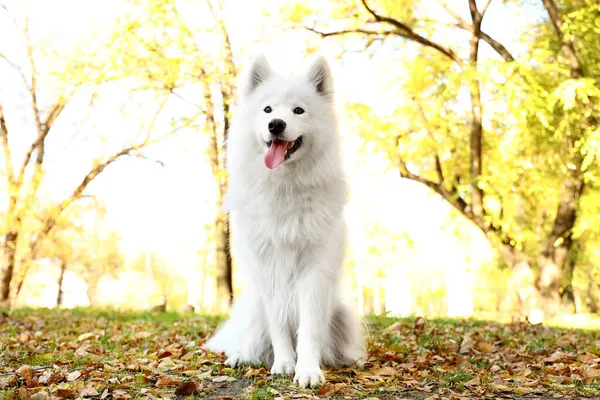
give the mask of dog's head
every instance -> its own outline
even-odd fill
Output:
[[[251,130],[259,147],[264,153],[264,163],[267,168],[272,169],[284,163],[300,161],[309,153],[318,154],[327,149],[335,133],[335,119],[333,105],[333,82],[327,61],[321,56],[314,59],[300,74],[290,77],[284,77],[274,72],[264,56],[261,55],[255,58],[246,76],[242,93]]]

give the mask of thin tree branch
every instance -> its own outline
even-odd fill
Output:
[[[5,165],[9,188],[9,192],[13,191],[11,188],[14,184],[14,175],[12,163],[12,157],[10,148],[8,140],[8,131],[6,121],[4,115],[4,111],[2,105],[0,105],[0,141],[3,148],[5,161]]]
[[[361,0],[364,7],[371,16],[378,22],[383,22],[392,25],[397,29],[401,36],[436,50],[461,65],[461,60],[451,48],[447,48],[424,37],[418,34],[405,24],[395,19],[383,16],[377,13],[368,5],[366,0]]]
[[[413,95],[412,98],[415,103],[426,132],[427,134],[434,143],[437,143],[432,130],[429,124],[429,122],[423,109],[420,101]],[[438,176],[439,181],[439,185],[443,188],[445,188],[445,183],[444,175],[438,151],[436,150],[434,156],[436,172]]]
[[[338,36],[352,34],[362,34],[374,36],[383,36],[383,37],[391,35],[395,35],[399,34],[395,31],[375,31],[363,29],[351,29],[336,31],[326,32],[320,31],[314,28],[308,27],[303,27],[307,30],[317,34],[323,37]]]
[[[483,7],[481,13],[480,11],[481,20],[484,17],[492,1],[493,0],[487,0]]]
[[[490,36],[486,33],[480,30],[480,37],[489,45],[507,62],[511,62],[516,61],[512,55],[505,46]],[[462,29],[470,32],[473,28],[469,24],[444,1],[440,0],[440,3],[445,10],[457,21],[457,26]],[[484,12],[481,12],[482,16],[483,16]],[[487,10],[487,7],[484,9]],[[489,2],[487,5],[489,6]]]
[[[29,87],[29,83],[21,67],[8,58],[4,53],[0,53],[0,59],[2,59],[13,69],[18,72],[23,82],[26,87]]]

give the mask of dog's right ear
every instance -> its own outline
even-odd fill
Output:
[[[246,81],[246,85],[243,91],[244,96],[249,97],[257,87],[269,78],[272,73],[272,69],[267,60],[263,54],[258,54],[254,59],[250,67]]]

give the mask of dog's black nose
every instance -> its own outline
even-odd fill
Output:
[[[274,119],[269,122],[268,127],[270,133],[274,135],[276,135],[280,134],[284,131],[286,127],[286,123],[283,120],[279,119]]]

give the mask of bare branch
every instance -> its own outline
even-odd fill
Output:
[[[351,29],[336,31],[326,32],[320,31],[314,28],[308,27],[303,27],[307,30],[317,34],[322,37],[339,36],[351,34],[363,34],[375,36],[382,36],[397,35],[397,31],[375,31],[363,29]]]
[[[457,210],[467,218],[474,222],[481,230],[485,232],[487,228],[485,226],[482,222],[477,220],[470,210],[467,203],[460,196],[456,190],[449,192],[441,183],[437,183],[421,176],[413,173],[408,169],[405,162],[397,151],[401,137],[402,136],[396,136],[396,161],[400,176],[423,184],[437,193],[449,203]]]
[[[11,20],[14,26],[20,30],[21,31],[23,30],[23,26],[22,28],[19,23],[12,13],[11,12],[6,5],[1,5],[0,8],[4,10]]]
[[[421,119],[427,134],[434,143],[437,143],[430,125],[425,113],[419,100],[413,95],[412,98],[416,105]],[[445,183],[443,171],[440,159],[439,154],[436,149],[434,156],[435,162],[436,172],[438,176],[440,186],[445,187]]]
[[[493,0],[487,0],[483,7],[481,13],[480,11],[481,20],[484,17],[492,1]]]
[[[489,45],[507,62],[511,62],[515,61],[514,57],[511,54],[506,47],[483,31],[480,31],[480,37]],[[440,0],[440,3],[445,10],[457,21],[457,26],[462,29],[471,32],[473,27],[468,23],[457,13],[444,1]]]
[[[511,62],[516,61],[512,55],[506,48],[506,47],[496,40],[491,37],[483,31],[480,31],[480,35],[483,40],[489,45],[507,62]]]
[[[165,167],[166,165],[163,161],[156,159],[150,158],[142,154],[134,154],[130,153],[126,155],[132,157],[141,159],[155,163],[159,164],[161,167]]]
[[[0,141],[3,148],[5,161],[6,167],[5,165],[8,180],[9,188],[9,192],[12,190],[10,189],[14,184],[14,176],[12,164],[12,157],[8,140],[8,130],[5,119],[2,105],[0,105]]]
[[[0,53],[0,59],[2,59],[9,64],[9,66],[19,73],[19,74],[25,85],[27,88],[29,85],[29,83],[21,67],[8,58],[4,53]]]
[[[461,65],[461,60],[452,49],[447,48],[424,37],[418,34],[405,24],[397,20],[377,14],[367,3],[366,0],[361,0],[362,3],[367,12],[373,16],[377,22],[383,22],[394,26],[398,31],[399,35],[428,47],[432,48],[436,50]]]

